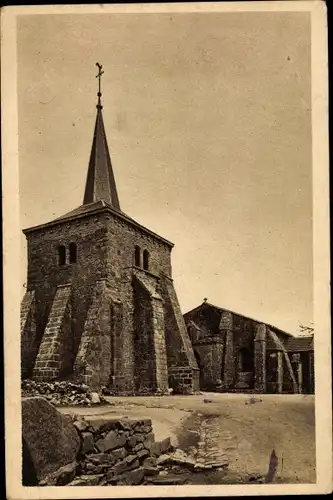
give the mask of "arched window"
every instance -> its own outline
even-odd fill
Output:
[[[139,246],[137,246],[135,247],[134,256],[134,265],[137,267],[141,267],[141,251]]]
[[[77,245],[74,243],[70,243],[69,248],[69,262],[72,263],[76,263],[77,261]]]
[[[143,255],[143,266],[144,270],[149,270],[149,254],[148,250],[144,250]]]
[[[66,247],[62,245],[58,247],[58,264],[61,266],[66,264]]]

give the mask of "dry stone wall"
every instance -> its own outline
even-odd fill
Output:
[[[114,419],[90,419],[62,414],[44,398],[40,397],[22,398],[23,479],[25,485],[55,486],[66,485],[76,486],[85,485],[135,485],[144,483],[153,476],[158,476],[157,458],[171,450],[170,437],[156,443],[150,419],[133,420],[126,417]],[[30,475],[33,471],[34,477],[27,477],[27,468]]]
[[[143,483],[145,477],[159,475],[159,470],[156,463],[157,457],[171,449],[170,438],[160,442],[155,442],[151,419],[135,420],[124,418],[111,420],[102,419],[98,420],[78,419],[73,422],[79,434],[81,443],[80,451],[77,457],[77,466],[74,480],[68,484],[73,486],[84,485],[130,485]]]

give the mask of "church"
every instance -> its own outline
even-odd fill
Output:
[[[103,107],[101,101],[101,66],[97,64],[99,83],[96,120],[82,205],[54,220],[24,230],[28,251],[27,289],[21,304],[21,378],[32,378],[37,381],[70,380],[84,383],[95,389],[105,386],[116,394],[146,394],[167,393],[171,387],[174,393],[190,394],[199,391],[199,370],[173,284],[171,262],[172,243],[135,221],[121,210],[103,120]]]
[[[285,393],[314,393],[314,342],[313,335],[297,337],[274,326],[245,316],[210,303],[205,298],[203,303],[185,314],[184,318],[200,371],[200,388],[204,390],[230,392]]]
[[[21,376],[39,381],[68,380],[87,384],[94,389],[106,387],[115,394],[167,394],[171,388],[174,394],[192,394],[202,390],[232,392],[283,393],[314,393],[314,368],[313,337],[296,337],[275,327],[208,303],[207,300],[183,316],[177,297],[172,277],[171,256],[173,243],[138,223],[121,210],[103,120],[103,107],[101,101],[101,66],[97,64],[99,83],[96,119],[82,205],[54,220],[22,230],[27,239],[28,257],[27,288],[21,304]]]

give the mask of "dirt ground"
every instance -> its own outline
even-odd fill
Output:
[[[315,463],[315,418],[314,395],[265,395],[255,396],[240,394],[203,393],[193,396],[117,397],[106,397],[112,406],[61,408],[62,412],[93,416],[109,416],[113,418],[127,415],[133,418],[151,418],[156,440],[170,436],[173,444],[190,453],[206,439],[210,446],[227,456],[229,464],[226,473],[205,473],[205,478],[197,474],[193,474],[193,484],[206,483],[226,483],[231,484],[250,481],[255,476],[266,476],[271,453],[274,448],[278,460],[275,482],[281,483],[312,483],[316,482]]]

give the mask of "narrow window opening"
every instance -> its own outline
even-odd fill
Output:
[[[149,252],[146,250],[144,250],[143,255],[143,266],[144,270],[149,270]]]
[[[139,246],[137,246],[135,247],[134,256],[134,265],[137,267],[141,267],[141,251]]]
[[[66,247],[62,245],[58,247],[58,262],[59,266],[65,265],[66,263]]]
[[[238,368],[240,372],[249,372],[253,370],[253,360],[252,355],[249,349],[245,348],[241,348],[238,353]]]
[[[76,263],[77,261],[77,245],[74,243],[70,243],[69,248],[69,262],[72,263]]]

